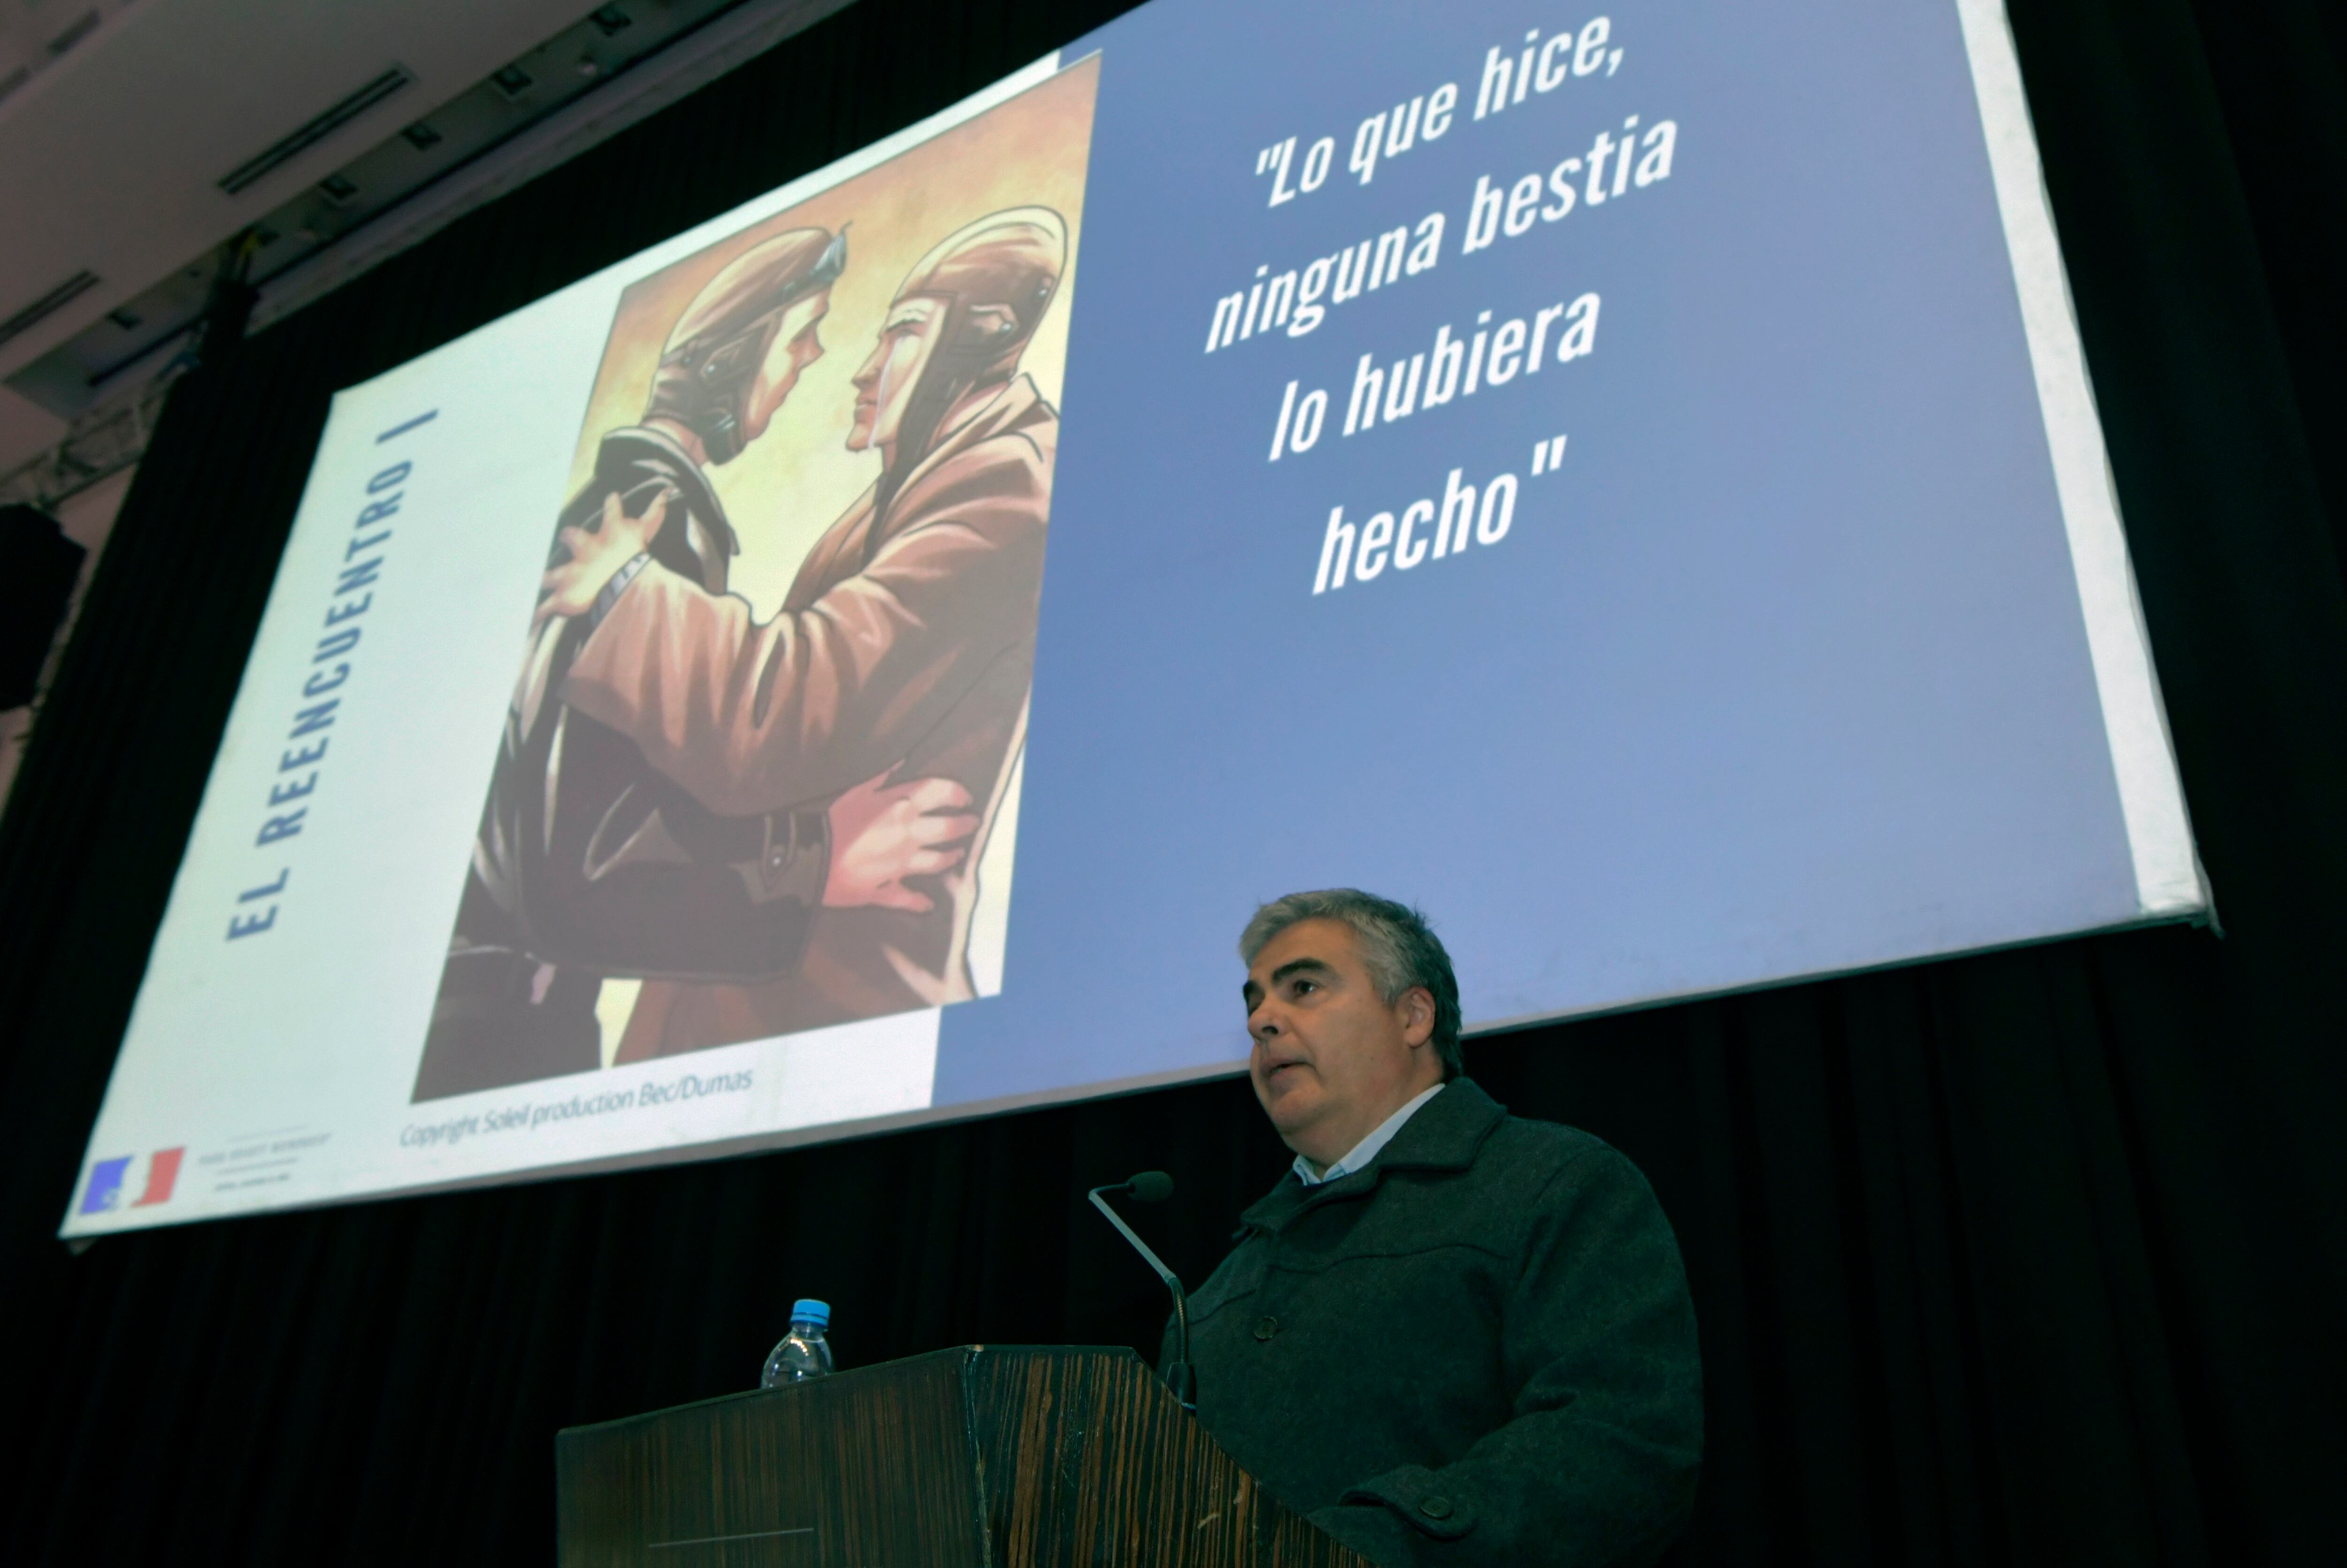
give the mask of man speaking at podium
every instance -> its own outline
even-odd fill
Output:
[[[1254,1089],[1296,1160],[1293,1173],[1245,1214],[1236,1246],[1188,1303],[1199,1417],[1236,1460],[1315,1524],[1381,1565],[1650,1563],[1685,1526],[1692,1503],[1704,1429],[1695,1321],[1673,1233],[1643,1177],[1620,1153],[1577,1129],[1512,1117],[1461,1072],[1458,989],[1447,953],[1419,914],[1389,900],[1346,889],[1290,895],[1258,909],[1241,938]]]

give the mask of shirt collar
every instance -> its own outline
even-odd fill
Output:
[[[1413,1097],[1324,1172],[1316,1175],[1307,1161],[1299,1153],[1292,1165],[1300,1182],[1307,1187],[1317,1186],[1358,1172],[1373,1162],[1413,1114],[1447,1086],[1440,1082]]]
[[[1506,1118],[1506,1110],[1464,1075],[1450,1080],[1446,1092],[1430,1097],[1366,1170],[1336,1183],[1323,1182],[1309,1187],[1284,1173],[1274,1188],[1242,1214],[1238,1236],[1252,1229],[1277,1234],[1305,1211],[1322,1203],[1368,1194],[1387,1174],[1404,1170],[1434,1173],[1466,1171],[1472,1166],[1485,1140]]]

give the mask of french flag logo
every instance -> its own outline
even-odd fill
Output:
[[[78,1213],[85,1214],[106,1213],[123,1207],[122,1197],[130,1182],[137,1156],[127,1155],[96,1162],[92,1166]],[[171,1198],[185,1152],[184,1146],[157,1151],[146,1158],[141,1194],[128,1206],[136,1207],[163,1204]]]

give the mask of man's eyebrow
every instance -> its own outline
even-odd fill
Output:
[[[1275,984],[1294,974],[1304,973],[1334,974],[1333,967],[1326,961],[1315,958],[1306,957],[1292,960],[1276,968],[1269,978]]]

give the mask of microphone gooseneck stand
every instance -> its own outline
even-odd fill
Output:
[[[1151,1171],[1138,1173],[1124,1183],[1108,1184],[1090,1190],[1089,1199],[1161,1278],[1172,1293],[1176,1327],[1176,1355],[1164,1378],[1184,1409],[1195,1411],[1195,1374],[1189,1358],[1189,1329],[1184,1290],[1177,1276],[1105,1201],[1105,1194],[1122,1194],[1142,1203],[1158,1203],[1169,1198],[1174,1187],[1171,1177],[1163,1172]]]

